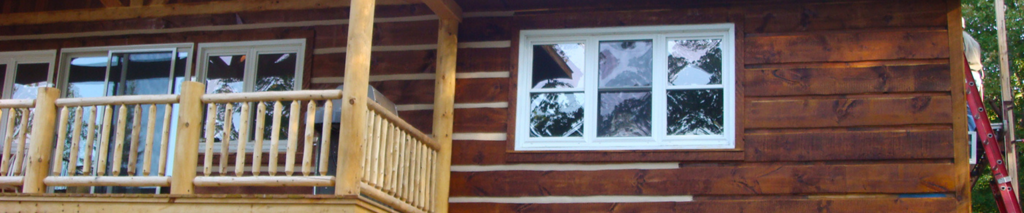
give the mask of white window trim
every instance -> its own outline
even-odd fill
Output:
[[[11,98],[16,74],[17,64],[25,64],[46,63],[49,65],[47,69],[48,71],[46,81],[48,85],[46,86],[53,86],[54,65],[56,57],[56,50],[34,50],[32,51],[22,51],[0,52],[0,64],[6,64],[5,79],[1,86],[3,89],[2,98],[6,99]]]
[[[731,23],[718,24],[680,25],[623,27],[539,30],[521,30],[519,51],[517,101],[515,150],[522,151],[617,150],[687,150],[736,149],[736,123],[735,114],[736,74],[735,61],[736,50],[735,25]],[[597,75],[598,41],[617,39],[654,39],[654,65],[652,89],[652,137],[631,137],[597,138],[597,132]],[[584,80],[584,137],[567,138],[563,137],[531,138],[529,132],[530,120],[530,94],[531,90],[533,45],[542,44],[565,43],[576,42],[585,43]],[[666,89],[723,88],[724,96],[724,128],[722,136],[666,136],[666,109],[659,109],[667,106]],[[722,42],[720,47],[723,51],[722,62],[722,86],[667,86],[668,82],[656,76],[667,76],[667,67],[661,66],[667,63],[667,56],[664,47],[668,38],[721,38]]]
[[[116,53],[124,53],[139,52],[167,50],[168,51],[174,51],[175,58],[178,53],[185,52],[189,54],[186,58],[185,79],[187,80],[192,67],[194,43],[169,43],[167,44],[156,44],[134,45],[87,47],[73,48],[65,48],[61,49],[60,65],[60,70],[58,73],[57,85],[61,92],[61,97],[65,97],[67,89],[69,72],[71,64],[71,59],[77,57],[104,56],[108,57],[108,67],[109,65],[109,58]],[[173,93],[173,81],[168,83],[169,93]],[[105,82],[109,82],[111,79],[106,79],[109,75],[105,77]],[[169,77],[173,78],[173,69]],[[108,89],[104,86],[104,92]],[[173,62],[171,67],[175,66]]]
[[[296,69],[294,81],[294,90],[301,90],[303,84],[306,43],[306,39],[285,39],[281,40],[270,40],[231,42],[201,43],[198,45],[197,70],[195,80],[199,82],[205,82],[208,63],[204,60],[213,55],[247,55],[247,58],[252,58],[256,60],[246,60],[245,73],[243,78],[244,92],[250,92],[254,90],[256,78],[256,67],[259,54],[292,53],[296,53]]]

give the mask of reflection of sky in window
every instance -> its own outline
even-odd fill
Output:
[[[600,41],[600,55],[598,67],[600,71],[599,80],[599,87],[620,87],[643,86],[650,86],[653,68],[652,66],[653,52],[653,42],[649,40],[639,40],[637,41]],[[632,45],[624,48],[623,45],[628,44],[627,42],[632,42]]]
[[[683,68],[681,72],[673,79],[671,79],[672,85],[696,85],[707,84],[712,76],[711,74],[704,70],[698,67],[693,64],[690,64]]]
[[[561,111],[557,113],[570,113],[574,112],[583,107],[583,98],[582,93],[554,93],[559,95],[554,96],[557,98],[554,101],[560,106],[556,110]],[[531,101],[531,109],[539,109],[541,104],[545,103],[542,98],[539,98]],[[544,112],[538,114],[542,115],[547,115],[554,114],[557,112]]]
[[[712,43],[720,40],[717,39],[709,39],[705,40],[668,40],[667,44],[670,57],[683,59],[688,64],[680,70],[670,70],[669,81],[672,85],[704,85],[708,84],[713,76],[711,72],[701,69],[698,63],[701,58],[708,54],[711,49],[719,47],[717,43]]]
[[[560,54],[561,59],[555,59],[564,61],[566,65],[570,70],[571,74],[570,78],[555,78],[547,79],[534,85],[533,89],[541,89],[546,87],[553,88],[552,85],[564,84],[571,88],[581,88],[584,77],[584,71],[576,63],[583,63],[585,59],[585,51],[584,44],[580,43],[564,43],[566,44],[542,45],[543,46],[549,46]],[[553,86],[557,88],[561,86]]]
[[[219,57],[227,66],[231,66],[233,56],[219,56]]]

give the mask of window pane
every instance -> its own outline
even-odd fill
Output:
[[[703,39],[699,40],[670,40],[667,42],[668,48],[668,80],[671,85],[698,85],[721,84],[722,72],[722,53],[720,47],[721,39]]]
[[[245,62],[246,58],[245,55],[228,55],[226,56],[210,56],[207,60],[207,69],[206,78],[207,88],[206,93],[208,94],[244,92],[244,86]]]
[[[104,92],[104,84],[108,59],[106,56],[94,56],[92,57],[77,57],[71,58],[69,67],[67,80],[68,85],[67,87],[66,96],[70,98],[97,97],[107,96]]]
[[[5,64],[0,64],[0,82],[6,82],[6,69],[7,65]],[[0,86],[0,92],[3,92],[3,88],[4,87]]]
[[[172,57],[173,52],[167,51],[163,52],[114,53],[112,60],[117,62],[111,62],[111,77],[110,82],[121,87],[116,90],[116,95],[146,95],[169,94]]]
[[[536,93],[531,94],[530,137],[578,137],[582,136],[583,128],[583,117],[584,97],[583,93]]]
[[[653,57],[652,40],[636,40],[632,41],[604,41],[600,42],[599,69],[599,86],[603,88],[612,87],[650,86],[651,82],[653,66]]]
[[[534,89],[547,88],[583,88],[583,82],[584,76],[582,67],[585,61],[584,54],[585,45],[582,43],[567,43],[563,44],[543,45],[534,45],[532,72],[532,84]]]
[[[286,53],[282,54],[262,54],[258,56],[258,63],[256,71],[256,78],[255,91],[284,91],[293,90],[295,81],[297,57],[295,53]]]
[[[45,63],[39,63],[35,64],[17,64],[15,72],[16,74],[14,79],[15,83],[13,87],[12,99],[33,99],[37,97],[38,88],[47,86],[47,79],[49,72],[49,64]]]
[[[667,129],[668,135],[721,135],[723,131],[723,110],[724,98],[722,89],[711,89],[709,90],[687,90],[667,91],[668,100],[667,101],[668,108]]]
[[[651,92],[645,91],[643,92],[599,92],[599,104],[598,136],[603,137],[651,136],[651,109],[652,105]]]

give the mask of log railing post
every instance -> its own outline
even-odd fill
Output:
[[[434,199],[436,212],[447,212],[450,176],[450,171],[452,148],[453,118],[456,76],[456,59],[458,40],[458,20],[442,18],[439,25],[439,34],[436,73],[434,109],[433,118],[433,135],[435,140],[440,146],[436,160],[437,166],[435,172],[436,181]]]
[[[365,144],[364,138],[366,131],[367,96],[374,13],[375,7],[375,0],[351,0],[346,59],[344,85],[341,110],[341,124],[338,150],[339,156],[337,165],[335,194],[340,195],[359,195],[359,182],[363,174],[361,164],[364,154],[361,147]]]
[[[43,181],[48,174],[54,138],[57,115],[55,102],[61,92],[56,88],[44,87],[38,89],[38,94],[35,103],[35,113],[32,121],[31,134],[29,149],[27,171],[24,178],[23,193],[42,193],[46,191],[46,187]],[[63,153],[55,153],[59,155]]]
[[[198,158],[198,148],[200,136],[202,114],[202,103],[201,98],[205,91],[205,87],[202,83],[187,81],[182,84],[182,89],[179,101],[179,108],[176,138],[175,145],[172,176],[171,179],[171,194],[194,194],[194,186],[193,182],[196,175],[196,169]]]

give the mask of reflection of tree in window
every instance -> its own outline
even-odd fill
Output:
[[[530,126],[531,137],[574,137],[582,136],[583,128],[583,97],[582,93],[536,93],[531,95],[531,128]]]
[[[599,114],[598,136],[608,137],[647,136],[651,135],[651,114],[652,104],[650,92],[602,92],[599,97],[602,104],[600,107]]]
[[[673,85],[698,85],[721,84],[722,74],[722,65],[721,56],[720,39],[709,39],[705,40],[669,40],[668,69],[669,71],[668,82]]]
[[[668,135],[722,135],[724,118],[723,117],[723,93],[721,89],[712,89],[708,90],[688,90],[668,91]]]

